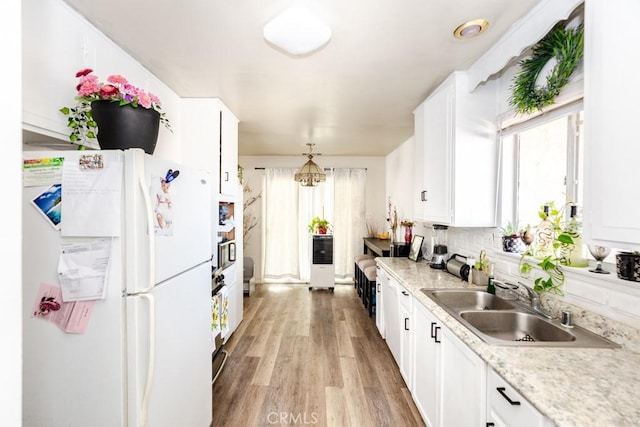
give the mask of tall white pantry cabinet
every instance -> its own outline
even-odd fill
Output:
[[[182,153],[183,161],[204,170],[212,172],[218,184],[213,186],[211,197],[213,201],[212,218],[213,224],[218,224],[218,203],[234,203],[234,218],[236,259],[235,263],[224,271],[225,282],[229,290],[229,325],[231,334],[243,319],[243,266],[242,217],[243,191],[239,184],[237,172],[238,162],[237,148],[238,138],[238,119],[219,98],[184,98],[182,102],[182,134],[183,146]],[[212,232],[213,264],[217,265],[217,256],[218,232]]]

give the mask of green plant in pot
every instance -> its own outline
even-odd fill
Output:
[[[331,233],[332,227],[329,221],[325,219],[321,219],[320,217],[316,216],[311,221],[308,227],[309,232],[313,234],[326,234]]]
[[[486,255],[486,251],[482,249],[471,270],[472,278],[472,282],[477,285],[486,286],[488,282],[488,272],[489,268],[490,260]]]
[[[538,292],[550,292],[559,295],[564,295],[561,288],[565,280],[565,276],[561,266],[563,262],[563,258],[560,254],[560,248],[567,245],[575,245],[572,237],[562,231],[561,224],[566,206],[560,209],[555,209],[553,201],[541,206],[538,215],[545,224],[550,224],[551,236],[551,244],[549,250],[550,254],[539,260],[534,264],[542,270],[543,276],[534,278],[534,290]],[[527,238],[527,249],[521,254],[519,265],[519,272],[522,277],[529,277],[535,271],[534,267],[529,261],[536,255],[532,241]],[[530,234],[530,229],[526,231]],[[526,235],[521,232],[521,236]]]

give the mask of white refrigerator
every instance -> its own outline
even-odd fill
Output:
[[[211,364],[211,234],[212,202],[212,175],[134,150],[24,152],[23,224],[23,423],[25,427],[92,426],[207,427],[212,418]],[[59,286],[64,282],[69,295],[82,295],[83,286],[102,282],[81,269],[80,279],[72,272],[60,273],[61,250],[73,244],[96,242],[109,242],[110,246],[102,299],[95,300],[92,311],[84,317],[86,328],[83,333],[69,333],[47,319],[48,309],[42,310],[41,290],[43,286]],[[56,180],[62,183],[60,204],[51,209],[37,205]]]

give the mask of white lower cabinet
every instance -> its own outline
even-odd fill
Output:
[[[486,421],[485,410],[486,364],[423,306],[417,300],[414,305],[414,357],[412,391],[414,400],[426,423],[431,427],[441,426],[445,427],[454,426],[459,427],[484,425]]]
[[[240,324],[243,318],[243,291],[241,279],[238,278],[237,263],[224,270],[225,282],[228,287],[228,318],[229,332],[225,339],[225,343]]]
[[[384,289],[387,285],[388,281],[388,276],[386,271],[378,264],[376,267],[377,271],[376,290],[376,306],[375,310],[376,326],[382,338],[385,338],[384,321],[384,308],[385,302],[384,293]]]
[[[410,391],[412,389],[413,355],[413,312],[414,298],[402,285],[398,285],[398,290],[400,322],[400,361],[399,366],[401,374]]]
[[[418,409],[427,425],[433,427],[439,425],[437,418],[438,406],[438,393],[440,357],[439,343],[434,338],[440,328],[437,319],[421,304],[416,302],[414,309],[414,351],[413,384],[412,395]]]
[[[554,424],[538,411],[497,374],[492,369],[488,369],[487,378],[487,426],[504,427],[549,427]]]
[[[385,337],[388,346],[398,366],[400,366],[401,362],[400,355],[401,351],[400,332],[400,319],[398,295],[398,287],[400,286],[395,279],[389,277],[385,284],[383,284],[384,304],[384,327]]]

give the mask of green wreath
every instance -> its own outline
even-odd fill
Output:
[[[543,107],[553,104],[555,98],[567,84],[570,77],[583,57],[583,27],[581,25],[572,29],[567,29],[563,27],[558,27],[549,32],[538,44],[534,46],[532,56],[519,62],[520,71],[514,78],[510,103],[518,113],[527,114],[537,111],[542,111]],[[557,63],[547,78],[545,86],[536,87],[536,79],[543,68],[554,56]]]

